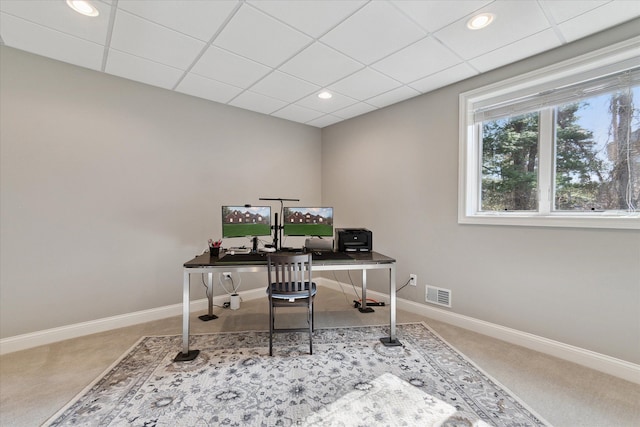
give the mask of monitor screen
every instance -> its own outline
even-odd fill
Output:
[[[222,206],[222,238],[253,236],[268,236],[271,232],[271,206],[253,206],[249,207],[241,206]]]
[[[333,207],[285,207],[283,211],[283,233],[287,236],[333,236]]]

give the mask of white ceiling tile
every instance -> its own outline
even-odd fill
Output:
[[[359,102],[343,109],[333,112],[332,115],[340,117],[344,119],[347,119],[361,115],[374,110],[378,107],[376,107],[371,105],[363,102]]]
[[[348,55],[365,64],[370,64],[424,37],[426,33],[399,11],[386,2],[376,1],[369,3],[320,39],[322,42]]]
[[[96,70],[101,70],[104,47],[98,44],[69,35],[4,13],[0,13],[0,24],[2,41],[8,46],[64,62]]]
[[[483,8],[481,12],[490,12],[496,16],[492,24],[481,30],[469,30],[466,26],[466,20],[460,20],[433,34],[447,46],[465,59],[470,59],[499,48],[520,39],[544,30],[550,27],[549,23],[541,9],[535,1],[496,1]]]
[[[567,42],[573,41],[612,26],[625,22],[634,18],[640,17],[640,1],[634,0],[622,0],[611,2],[557,25],[564,36]]]
[[[420,95],[420,92],[406,86],[402,86],[402,87],[395,89],[367,100],[367,104],[368,103],[380,108]]]
[[[311,38],[270,17],[248,5],[244,4],[215,40],[215,45],[234,52],[253,60],[272,67],[278,66],[299,51],[306,45],[311,43]]]
[[[398,87],[402,84],[370,68],[366,68],[330,86],[329,89],[358,100],[365,100]]]
[[[583,0],[579,1],[571,0],[539,0],[544,9],[548,11],[554,20],[555,23],[561,23],[604,4],[611,0]]]
[[[242,92],[242,89],[237,87],[213,80],[191,73],[183,79],[177,87],[176,90],[183,93],[221,103],[226,103]]]
[[[344,108],[357,102],[356,100],[340,94],[336,93],[333,94],[332,98],[328,99],[322,99],[317,96],[317,92],[302,99],[295,104],[326,113],[330,113],[337,110]]]
[[[1,0],[0,5],[0,11],[29,21],[76,37],[104,45],[106,39],[111,9],[109,5],[99,2],[93,2],[100,14],[96,17],[90,17],[84,16],[74,11],[63,1],[37,0]]]
[[[228,104],[238,107],[266,114],[270,114],[275,111],[287,105],[287,103],[283,101],[250,91],[246,91],[241,94],[230,102]]]
[[[452,66],[458,63],[462,62],[460,58],[432,37],[428,37],[415,43],[396,53],[370,66],[404,83],[408,83]]]
[[[320,89],[320,87],[301,80],[283,73],[275,71],[254,85],[251,90],[261,94],[288,102],[292,102],[304,97]]]
[[[271,71],[272,69],[256,62],[223,50],[214,46],[210,46],[191,70],[194,73],[213,79],[236,86],[247,87],[251,85]]]
[[[105,72],[111,74],[147,84],[168,89],[172,89],[184,71],[122,52],[111,50],[109,51]]]
[[[324,45],[316,42],[294,57],[278,69],[287,73],[321,86],[325,86],[338,80],[364,67],[363,65],[353,60],[339,52]]]
[[[101,11],[97,18],[84,17],[69,9],[63,0],[0,0],[0,42],[8,46],[91,69],[100,70],[146,84],[165,88],[265,114],[278,114],[289,119],[321,127],[389,105],[548,50],[640,16],[640,0],[340,0],[91,0]],[[472,32],[466,28],[467,18],[480,11],[496,13],[496,21],[485,30]],[[331,90],[335,96],[327,102],[315,96],[323,88]]]
[[[204,42],[143,19],[124,11],[119,10],[116,16],[111,43],[111,48],[167,65],[184,70],[188,68],[205,45]]]
[[[451,0],[431,0],[427,1],[421,0],[415,0],[409,1],[405,0],[394,3],[397,7],[408,15],[412,19],[418,23],[425,29],[430,32],[436,31],[468,15],[481,8],[493,0],[456,0],[453,6]]]
[[[423,93],[431,91],[465,79],[478,73],[465,63],[462,63],[417,81],[410,84],[411,87]]]
[[[324,113],[318,112],[307,108],[292,104],[291,104],[271,114],[273,116],[278,117],[297,122],[304,123],[318,118],[324,115]]]
[[[118,7],[143,18],[199,39],[203,41],[208,42],[226,20],[234,9],[241,3],[236,0],[218,0],[214,1],[204,0],[166,0],[153,2],[146,0],[119,0]]]
[[[329,114],[323,116],[313,120],[306,122],[306,124],[317,127],[321,128],[334,124],[343,120],[343,119],[336,116],[333,116]]]
[[[333,0],[325,1],[293,1],[289,0],[279,1],[260,0],[248,2],[257,8],[315,38],[319,37],[335,26],[344,19],[360,7],[366,3],[366,1],[357,1],[345,0],[337,1]]]
[[[561,42],[555,33],[551,28],[503,47],[469,60],[468,63],[480,71],[485,72],[503,65],[505,65],[550,49],[560,46]]]

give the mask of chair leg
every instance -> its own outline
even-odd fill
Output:
[[[270,326],[269,335],[269,355],[273,357],[273,341],[274,323],[274,319],[273,306],[270,300],[270,306],[269,315],[270,317],[269,322]]]
[[[313,353],[312,344],[313,335],[312,337],[313,331],[313,304],[311,303],[310,305],[308,314],[309,318],[309,335],[310,355],[314,354]]]

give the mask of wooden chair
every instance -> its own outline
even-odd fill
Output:
[[[269,355],[273,356],[273,333],[278,332],[309,331],[309,353],[312,354],[312,341],[314,314],[313,305],[317,287],[312,278],[312,259],[311,254],[294,255],[268,254],[268,285],[267,292],[269,299],[269,320],[270,324],[269,339]],[[308,328],[301,328],[275,329],[275,307],[307,307],[307,314]]]

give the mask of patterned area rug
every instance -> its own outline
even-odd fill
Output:
[[[365,425],[394,426],[434,425],[451,426],[493,425],[498,426],[541,426],[549,425],[518,399],[453,348],[423,323],[397,325],[397,335],[402,347],[384,347],[378,339],[388,335],[388,327],[382,326],[319,329],[314,332],[314,355],[308,355],[308,335],[301,333],[277,334],[274,340],[274,357],[268,357],[268,332],[238,332],[192,335],[191,348],[201,350],[200,355],[192,362],[172,362],[181,347],[181,336],[144,337],[114,365],[69,404],[46,422],[46,426],[218,426]],[[442,415],[438,422],[426,416],[433,412]],[[357,411],[361,417],[351,417]]]

